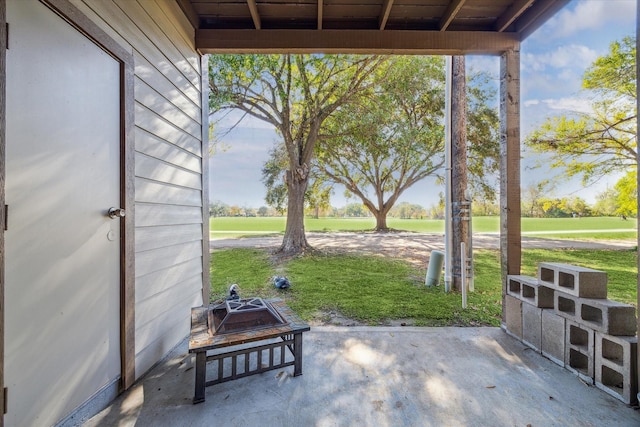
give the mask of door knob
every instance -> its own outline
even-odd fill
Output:
[[[113,219],[126,217],[125,216],[125,210],[121,208],[110,207],[108,211],[108,216]]]

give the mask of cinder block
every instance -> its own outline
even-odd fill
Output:
[[[637,324],[634,306],[610,300],[579,298],[579,317],[582,323],[591,327],[595,330],[607,334],[619,336],[635,336],[637,329]]]
[[[505,295],[505,307],[506,327],[508,332],[518,338],[522,340],[522,301],[510,295]]]
[[[537,282],[535,283],[522,282],[522,300],[540,308],[554,308],[554,290]]]
[[[544,308],[554,308],[554,291],[553,289],[543,285],[534,277],[522,275],[509,275],[507,278],[507,292],[508,294],[537,307]]]
[[[597,332],[595,334],[595,382],[596,386],[627,404],[634,404],[637,400],[638,385],[637,370],[637,337],[619,337]]]
[[[543,355],[559,365],[564,367],[565,349],[566,319],[558,314],[553,310],[549,309],[543,309],[541,317],[542,334],[541,339],[541,350]]]
[[[556,313],[565,318],[574,321],[578,321],[579,305],[578,298],[563,292],[557,291],[554,294],[554,308]]]
[[[541,351],[542,323],[542,309],[534,306],[534,305],[523,302],[522,307],[522,332],[523,336],[522,340],[525,344],[539,352]]]
[[[521,284],[524,276],[518,275],[507,275],[507,294],[519,299],[521,295]]]
[[[543,262],[538,264],[538,279],[546,285],[552,288],[575,296],[587,298],[607,298],[607,277],[606,272],[568,264]]]
[[[603,299],[580,298],[562,292],[556,291],[554,295],[554,308],[558,314],[568,319],[584,325],[588,326],[596,331],[612,335],[621,336],[632,336],[636,335],[637,325],[634,306],[610,300]]]
[[[594,376],[594,349],[595,331],[585,326],[567,319],[566,326],[565,368],[573,372],[586,382],[593,384]]]

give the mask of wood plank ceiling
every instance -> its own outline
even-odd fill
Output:
[[[498,53],[520,42],[563,7],[570,0],[177,0],[196,30],[196,44],[202,53],[237,51],[268,52],[303,52],[434,53],[449,54],[472,53]]]

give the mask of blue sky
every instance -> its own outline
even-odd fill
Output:
[[[588,111],[589,105],[586,94],[581,92],[581,78],[584,72],[596,58],[607,53],[611,42],[635,35],[636,0],[574,0],[521,44],[521,133],[522,139],[547,117],[572,111]],[[276,142],[278,138],[274,130],[267,124],[254,119],[245,119],[242,124],[222,139],[226,149],[214,155],[210,160],[210,201],[218,200],[231,205],[256,208],[264,205],[265,189],[261,181],[261,168],[268,156],[268,151]],[[591,203],[596,194],[614,185],[618,177],[613,176],[584,189],[579,179],[564,180],[562,185],[556,187],[554,195],[558,197],[573,195],[579,196]],[[444,189],[429,178],[406,191],[399,200],[428,207],[437,202],[438,193]],[[467,59],[467,69],[485,70],[493,76],[498,85],[499,61],[498,57],[474,56]],[[543,176],[547,177],[560,171],[528,169],[534,164],[528,154],[523,162],[521,180],[523,187],[536,182]],[[360,200],[343,198],[343,189],[337,188],[332,198],[332,205],[337,207]],[[235,118],[229,117],[225,122],[232,122]]]

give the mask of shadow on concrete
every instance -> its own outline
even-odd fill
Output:
[[[205,402],[193,406],[194,371],[186,340],[132,388],[101,413],[87,422],[86,426],[389,426],[640,426],[639,412],[593,386],[587,385],[573,374],[520,343],[498,328],[340,327],[315,327],[304,335],[303,376],[292,378],[293,366],[213,386],[207,388]]]

